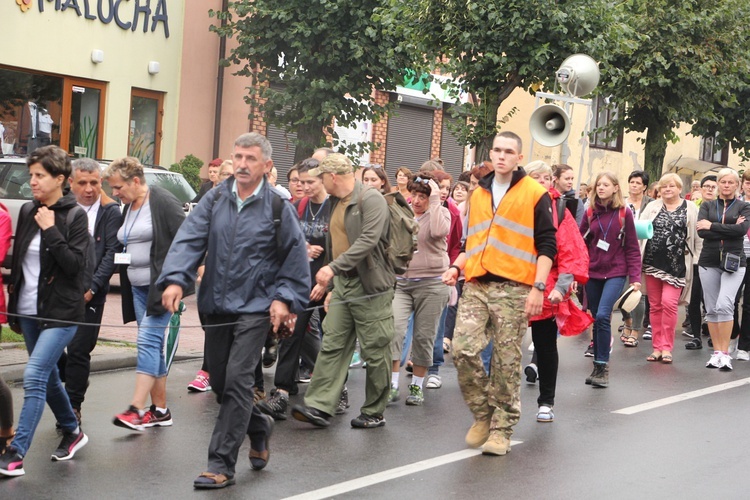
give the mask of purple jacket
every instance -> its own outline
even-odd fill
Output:
[[[625,276],[629,277],[631,283],[641,282],[641,256],[632,213],[629,209],[624,209],[625,221],[624,247],[622,240],[618,239],[621,230],[619,209],[614,210],[605,208],[597,203],[591,215],[591,230],[585,238],[589,253],[590,267],[590,279],[605,279]],[[589,231],[589,213],[587,209],[581,222],[580,231],[583,236]],[[596,244],[603,239],[610,245],[608,251],[601,250]]]

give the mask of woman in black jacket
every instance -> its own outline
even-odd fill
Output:
[[[747,260],[744,255],[743,240],[750,227],[750,205],[735,196],[739,185],[739,176],[732,168],[722,168],[717,175],[719,193],[716,200],[703,202],[700,207],[697,225],[698,235],[705,240],[698,263],[706,313],[706,320],[713,345],[714,351],[706,365],[709,368],[718,368],[724,371],[732,371],[732,365],[729,353],[729,343],[733,327],[735,298],[746,273]]]
[[[9,286],[9,312],[20,316],[12,316],[9,321],[12,328],[23,333],[29,357],[24,374],[24,401],[13,443],[0,458],[0,475],[19,476],[24,474],[23,457],[27,452],[47,401],[63,431],[62,441],[50,458],[54,460],[68,460],[89,441],[79,426],[66,392],[60,380],[56,364],[64,348],[76,333],[77,326],[69,322],[81,322],[84,318],[84,284],[85,258],[90,240],[87,215],[77,205],[73,194],[63,196],[63,187],[71,172],[71,164],[66,152],[57,146],[48,146],[37,149],[27,160],[31,178],[29,182],[35,200],[24,205],[19,215],[12,264],[12,281]]]

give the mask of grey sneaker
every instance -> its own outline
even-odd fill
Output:
[[[350,407],[348,397],[348,390],[345,386],[341,393],[339,401],[335,410],[335,415],[340,415],[344,414],[349,407]]]
[[[400,396],[398,388],[391,386],[391,389],[389,394],[388,403],[389,404],[400,400]]]
[[[421,387],[415,384],[409,385],[409,390],[410,394],[407,397],[405,401],[406,405],[415,406],[421,406],[424,401],[424,396],[423,391]]]
[[[287,420],[287,414],[288,398],[283,396],[281,392],[277,390],[271,397],[266,400],[262,400],[257,403],[257,406],[261,412],[271,417],[275,420]]]

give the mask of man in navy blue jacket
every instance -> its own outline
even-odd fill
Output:
[[[177,232],[156,285],[164,290],[162,304],[174,313],[184,293],[195,280],[197,267],[205,255],[205,269],[198,297],[199,311],[205,316],[206,356],[212,386],[221,407],[209,446],[207,470],[194,481],[195,488],[220,488],[233,484],[238,453],[246,433],[250,438],[250,463],[255,470],[264,468],[269,458],[268,442],[274,422],[253,405],[254,370],[259,361],[269,325],[276,331],[282,324],[294,328],[292,313],[302,312],[309,300],[310,274],[305,241],[293,205],[281,200],[265,177],[273,166],[271,145],[265,137],[256,133],[246,133],[236,140],[233,154],[234,176],[207,193]],[[280,223],[273,222],[279,214]]]
[[[75,335],[67,347],[67,357],[64,353],[58,365],[64,374],[65,388],[76,416],[81,424],[81,408],[89,382],[91,353],[96,346],[110,281],[115,269],[114,255],[123,249],[117,238],[117,233],[123,219],[118,203],[102,192],[101,166],[94,159],[82,158],[72,162],[73,174],[70,179],[71,191],[75,194],[77,203],[87,214],[89,222],[89,231],[94,240],[96,260],[90,287],[85,293],[86,309],[85,325],[79,326]]]

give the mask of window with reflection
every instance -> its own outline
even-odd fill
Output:
[[[62,118],[63,77],[38,74],[8,69],[0,67],[0,145],[2,153],[6,155],[27,155],[39,147],[52,144],[60,146],[60,126]]]

